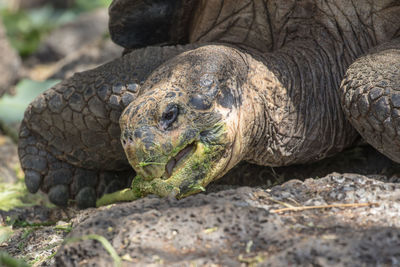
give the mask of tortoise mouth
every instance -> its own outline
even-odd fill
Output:
[[[169,160],[165,166],[165,175],[166,179],[171,177],[173,172],[179,169],[183,166],[184,166],[185,161],[190,157],[188,156],[194,152],[196,147],[196,143],[192,142],[185,147]]]

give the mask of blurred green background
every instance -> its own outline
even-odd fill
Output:
[[[38,6],[34,5],[35,0],[0,0],[0,14],[7,31],[7,34],[11,44],[19,53],[24,59],[36,51],[40,42],[46,34],[65,23],[72,21],[80,14],[101,7],[107,7],[113,0],[78,0],[70,1],[66,0],[62,1],[36,1]],[[23,8],[29,6],[30,1],[32,8]],[[28,1],[28,5],[23,3]]]
[[[23,62],[36,52],[40,44],[48,34],[65,24],[73,21],[80,15],[98,8],[109,6],[112,0],[0,0],[0,18],[2,19],[7,35],[10,44],[19,54]],[[28,104],[38,95],[58,82],[60,80],[53,80],[37,81],[24,77],[15,86],[13,95],[4,95],[0,100],[0,122],[9,123],[17,123],[22,119],[24,111]]]

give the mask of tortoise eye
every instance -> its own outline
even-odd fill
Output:
[[[163,113],[161,117],[160,125],[161,129],[165,130],[169,128],[176,120],[178,116],[179,112],[178,106],[175,104],[171,104],[173,105],[168,105],[166,109]]]

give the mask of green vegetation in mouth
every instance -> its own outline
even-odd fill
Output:
[[[132,162],[131,163],[137,174],[142,176],[147,180],[152,180],[158,178],[167,179],[172,175],[172,170],[176,167],[180,167],[182,164],[196,147],[196,141],[192,141],[190,142],[176,147],[167,155],[164,154],[161,148],[161,145],[156,145],[158,149],[160,156],[144,157],[145,159],[136,164]]]
[[[136,194],[136,192],[130,188],[125,188],[127,189],[120,190],[112,193],[106,194],[104,194],[101,198],[96,201],[96,207],[98,207],[113,204],[119,202],[128,202],[133,201],[142,197],[141,195]],[[134,180],[136,179],[135,177]]]
[[[170,177],[145,177],[141,175],[140,168],[137,171],[138,175],[133,179],[131,188],[124,189],[110,194],[105,194],[97,201],[96,206],[102,206],[120,202],[132,201],[146,196],[150,194],[154,194],[163,197],[172,196],[170,197],[182,198],[200,192],[205,191],[205,187],[218,175],[218,170],[214,168],[216,159],[220,158],[225,148],[220,145],[214,145],[223,143],[225,129],[225,125],[217,125],[213,134],[209,136],[209,140],[213,141],[212,145],[207,142],[198,141],[187,143],[174,149],[173,156],[165,163],[161,163],[152,161],[138,163],[142,166],[154,165],[167,165],[170,160],[175,158],[176,162],[172,169]],[[194,149],[188,150],[192,145]]]
[[[137,166],[142,167],[143,167],[151,165],[165,165],[165,163],[157,162],[139,162]]]
[[[168,196],[175,191],[179,192],[179,189],[171,185],[164,180],[159,178],[148,181],[138,175],[132,180],[132,187],[128,188],[108,194],[104,194],[101,198],[97,200],[96,207],[108,205],[118,202],[126,202],[133,201],[140,198],[144,197],[149,194],[156,194],[162,197]]]
[[[118,202],[124,202],[133,201],[151,194],[157,195],[161,197],[166,197],[168,196],[180,198],[189,195],[200,192],[205,191],[205,187],[210,181],[212,177],[203,177],[205,172],[205,174],[209,173],[211,166],[211,156],[206,159],[208,154],[210,154],[210,148],[203,144],[199,144],[200,148],[193,151],[191,156],[186,158],[185,165],[191,166],[188,168],[180,167],[177,172],[168,179],[156,178],[151,180],[147,180],[138,174],[133,180],[131,188],[124,189],[110,194],[103,195],[96,203],[96,207],[112,204]],[[199,177],[205,178],[192,180],[192,173],[199,173]],[[187,184],[187,190],[182,193],[180,188],[183,184]]]
[[[193,190],[205,192],[206,190],[203,186],[199,185],[196,184],[196,185],[191,186],[190,188]]]

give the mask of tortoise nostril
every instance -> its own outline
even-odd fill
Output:
[[[168,105],[166,109],[163,113],[161,117],[160,125],[163,130],[165,130],[169,128],[176,120],[178,116],[179,112],[178,106],[175,104],[171,104],[173,105]]]

